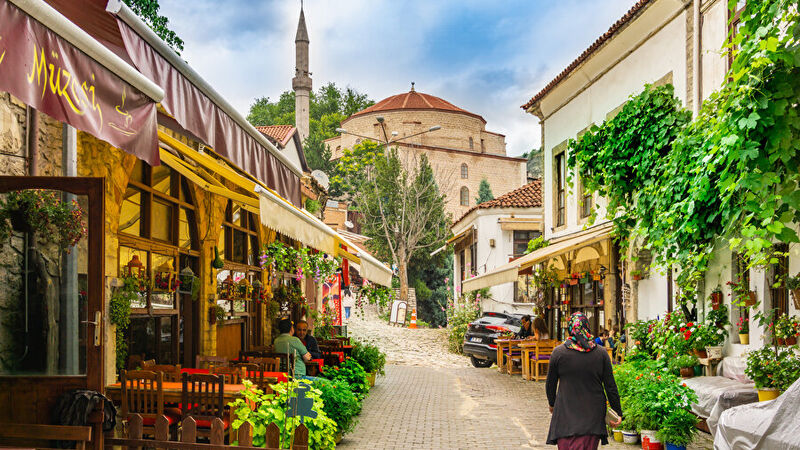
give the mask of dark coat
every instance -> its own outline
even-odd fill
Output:
[[[311,355],[313,359],[322,359],[323,357],[322,353],[317,342],[316,338],[309,333],[306,336],[305,340],[301,340]]]
[[[600,437],[603,444],[607,444],[607,429],[605,421],[607,399],[612,409],[622,418],[620,400],[613,374],[611,362],[606,349],[598,346],[588,352],[580,352],[568,349],[562,344],[554,349],[550,359],[546,383],[546,389],[549,405],[554,407],[547,440],[547,444],[557,444],[558,439],[572,436],[595,435]]]

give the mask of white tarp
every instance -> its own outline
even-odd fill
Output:
[[[760,449],[779,450],[800,449],[800,379],[785,392],[775,400],[739,406],[731,408],[721,414],[714,439],[714,447],[718,450],[735,450]]]
[[[700,417],[705,418],[712,435],[714,433],[721,414],[729,408],[758,401],[757,392],[753,383],[745,383],[720,376],[705,376],[686,379],[684,383],[698,395],[698,403],[691,405],[693,412]]]

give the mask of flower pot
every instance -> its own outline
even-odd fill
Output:
[[[718,310],[720,305],[722,304],[722,294],[718,292],[715,292],[710,295],[712,310]]]
[[[757,300],[757,296],[755,291],[749,291],[748,294],[747,298],[745,300],[745,306],[750,307],[755,305]]]
[[[782,338],[776,338],[777,344],[778,346],[782,346],[785,345],[785,340]]]
[[[743,345],[749,345],[749,333],[739,333],[740,343]]]
[[[638,281],[642,280],[642,275],[640,275],[636,274],[638,275],[633,275],[633,280]]]
[[[776,389],[770,388],[758,388],[758,394],[759,402],[770,401],[768,400],[773,400],[779,397],[780,391]]]
[[[706,349],[693,349],[693,351],[694,355],[698,358],[708,358],[708,355]]]
[[[374,387],[376,378],[376,374],[375,372],[371,372],[367,374],[367,376],[370,387]]]
[[[622,431],[623,437],[623,442],[627,444],[637,444],[639,440],[639,434],[634,431]]]
[[[613,431],[612,429],[613,435],[613,437],[614,441],[619,442],[623,442],[623,435],[622,430],[614,429]]]
[[[797,338],[798,337],[794,336],[785,339],[785,344],[788,346],[796,345],[797,343]]]
[[[707,353],[708,358],[713,359],[721,359],[722,357],[722,351],[723,347],[721,346],[709,346],[705,348]]]
[[[683,378],[690,378],[694,376],[694,368],[692,367],[684,367],[680,368],[680,376]]]
[[[666,450],[686,450],[686,446],[682,445],[677,445],[669,443],[666,443]]]
[[[650,442],[655,439],[656,434],[656,430],[640,430],[642,449],[647,450],[650,448]]]

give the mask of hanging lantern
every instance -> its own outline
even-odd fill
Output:
[[[257,279],[252,283],[252,300],[258,303],[265,301],[265,291],[263,283],[259,282],[261,281]]]
[[[144,264],[140,261],[139,256],[134,254],[131,259],[123,269],[123,275],[128,276],[139,278],[144,278]]]
[[[236,283],[236,300],[250,300],[252,293],[253,289],[251,284],[247,278],[244,277]]]
[[[174,270],[170,261],[166,261],[166,262],[157,267],[155,273],[153,280],[153,292],[173,292],[177,289],[179,282],[176,271]]]
[[[219,291],[219,298],[222,299],[232,300],[234,298],[235,284],[233,280],[231,275],[229,274],[224,281],[220,283],[218,291]]]
[[[179,293],[184,294],[192,294],[194,285],[195,277],[194,273],[191,268],[187,266],[186,268],[182,269],[179,275],[180,284],[178,290]]]

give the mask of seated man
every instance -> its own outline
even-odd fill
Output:
[[[524,315],[521,319],[521,326],[519,332],[516,332],[515,339],[526,339],[533,338],[535,334],[530,315]]]
[[[292,321],[287,318],[279,321],[278,325],[278,329],[281,334],[274,339],[273,345],[275,353],[295,354],[294,373],[294,378],[311,378],[306,376],[306,368],[304,362],[311,360],[311,355],[301,341],[296,337],[292,335],[293,329]]]
[[[323,357],[316,338],[309,333],[308,323],[304,320],[299,320],[295,328],[295,336],[299,338],[309,352],[311,353],[312,359],[322,359]]]

